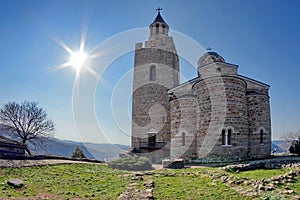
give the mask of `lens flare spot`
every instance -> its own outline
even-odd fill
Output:
[[[82,51],[78,51],[73,53],[70,55],[69,61],[71,66],[73,66],[78,72],[84,65],[84,64],[86,61],[88,57],[88,55]]]

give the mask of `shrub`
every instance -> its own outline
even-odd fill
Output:
[[[120,158],[117,160],[113,161],[107,164],[112,168],[114,168],[122,170],[135,171],[142,171],[149,170],[153,169],[151,161],[147,158],[146,157],[130,156],[125,156],[127,157]]]
[[[290,153],[293,153],[298,155],[299,157],[300,155],[300,144],[299,140],[294,140],[291,145],[289,149]]]

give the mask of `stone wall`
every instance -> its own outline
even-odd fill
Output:
[[[186,158],[197,157],[197,149],[195,141],[196,131],[197,133],[197,127],[198,117],[196,112],[198,107],[197,104],[197,100],[195,96],[187,95],[171,100],[171,155],[171,159],[182,158]]]
[[[197,133],[198,145],[198,156],[203,159],[228,160],[238,160],[247,158],[248,150],[248,126],[246,98],[246,85],[245,81],[237,77],[222,76],[224,77],[215,77],[202,80],[195,84],[193,88],[197,96],[199,107],[199,128]],[[227,130],[232,129],[231,138],[231,145],[222,145],[222,129]]]
[[[270,156],[271,152],[271,130],[270,113],[269,96],[262,94],[254,94],[250,95],[247,95],[248,112],[249,128],[249,142],[250,158],[262,158]],[[261,138],[261,130],[264,136]]]
[[[133,87],[132,110],[132,148],[137,149],[141,152],[151,152],[158,151],[164,142],[167,146],[170,142],[170,105],[167,90],[178,85],[179,81],[179,67],[177,54],[166,50],[153,48],[141,48],[138,44],[135,53],[134,80]],[[155,66],[155,75],[154,79],[150,79],[151,73],[151,67]],[[155,138],[151,148],[146,145],[150,143],[150,137]],[[164,150],[160,157],[164,158],[170,154],[169,153]],[[153,153],[155,158],[156,156],[161,153]]]

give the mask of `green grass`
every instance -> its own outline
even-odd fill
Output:
[[[296,180],[298,180],[294,183],[290,183],[288,186],[290,190],[291,189],[294,190],[296,194],[300,194],[300,177],[298,176]]]
[[[277,176],[282,175],[292,170],[290,169],[256,169],[258,170],[244,171],[238,173],[230,172],[229,172],[225,174],[232,175],[236,178],[247,178],[255,180],[259,180],[266,179]]]
[[[183,176],[179,176],[169,177],[171,176],[164,177],[160,176],[158,177],[154,177],[155,186],[154,189],[154,197],[157,199],[247,199],[218,181],[213,182],[210,178],[200,175],[196,175],[192,176],[185,175]]]
[[[13,168],[0,168],[0,199],[11,197],[15,199],[30,197],[37,199],[45,194],[49,199],[117,199],[119,195],[126,189],[130,182],[131,177],[130,172],[123,171],[110,168],[104,165],[92,164],[64,164],[39,167]],[[232,176],[236,179],[248,178],[250,180],[260,180],[282,175],[292,169],[271,169],[273,170],[262,169],[237,173],[228,172],[215,168],[206,167],[204,168],[189,168],[174,170],[170,170],[164,169],[155,171],[154,175],[144,175],[144,180],[138,181],[135,189],[144,190],[144,182],[154,180],[154,195],[155,199],[234,199],[292,199],[293,195],[300,194],[300,175],[295,182],[277,185],[275,190],[267,193],[262,192],[253,196],[246,196],[237,192],[245,191],[254,187],[253,186],[240,184],[241,185],[228,186],[221,182],[221,176]],[[25,187],[18,189],[7,185],[8,178],[18,178],[24,181]],[[293,194],[282,196],[277,192],[287,190],[294,190]]]
[[[123,176],[124,172],[112,169],[106,166],[89,164],[67,164],[62,165],[48,166],[39,167],[17,168],[4,168],[0,169],[0,198],[15,197],[38,196],[42,194],[47,194],[53,199],[61,198],[66,199],[80,198],[85,199],[117,199],[118,195],[123,192],[129,182],[129,177]],[[7,185],[7,180],[10,178],[18,178],[24,181],[25,187],[17,189]]]

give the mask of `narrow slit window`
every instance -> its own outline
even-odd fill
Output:
[[[230,129],[228,130],[227,139],[227,145],[231,145],[231,140],[232,130]]]
[[[260,144],[263,144],[263,139],[264,133],[262,129],[260,131]]]
[[[222,145],[223,145],[227,144],[224,142],[226,142],[226,138],[224,137],[226,137],[224,128],[222,131]]]
[[[182,146],[185,146],[185,137],[186,135],[184,131],[182,134]]]
[[[156,79],[156,66],[151,66],[150,69],[150,81],[155,81]]]
[[[222,145],[225,146],[231,146],[232,133],[232,129],[228,129],[228,130],[223,129],[222,132]]]

